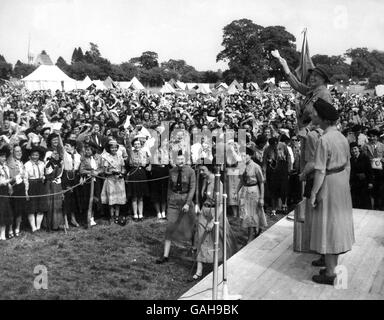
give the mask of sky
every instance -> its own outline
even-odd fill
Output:
[[[305,26],[308,30],[308,40],[311,55],[318,54],[336,55],[343,54],[348,48],[365,47],[384,51],[384,1],[376,0],[234,0],[0,0],[0,53],[13,65],[18,59],[27,63],[28,42],[29,36],[31,52],[36,55],[45,49],[55,63],[60,55],[69,63],[74,48],[81,46],[84,52],[89,49],[89,42],[97,43],[102,55],[113,63],[120,63],[139,56],[145,51],[154,51],[158,53],[160,62],[172,59],[182,59],[200,71],[207,70],[227,69],[227,64],[223,62],[216,62],[216,56],[222,49],[223,28],[234,20],[246,18],[261,26],[282,25],[295,36],[297,47],[301,48],[302,36],[301,32]]]

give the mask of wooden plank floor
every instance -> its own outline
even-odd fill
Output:
[[[326,300],[337,299],[377,299],[384,300],[384,212],[354,209],[355,242],[353,250],[339,257],[339,265],[345,266],[347,271],[347,288],[337,289],[332,286],[316,284],[311,279],[312,275],[317,274],[319,269],[311,266],[311,261],[317,259],[318,255],[297,253],[292,251],[293,233],[293,221],[284,218],[274,225],[228,260],[228,286],[230,295],[240,294],[244,300],[271,299],[309,300],[314,299]],[[204,278],[179,299],[184,300],[193,299],[200,300],[210,300],[212,296],[212,273]],[[219,270],[219,283],[222,279],[222,269],[220,265]],[[221,295],[223,285],[219,285],[219,297]]]

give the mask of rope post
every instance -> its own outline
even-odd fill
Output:
[[[216,166],[215,181],[215,190],[216,202],[215,211],[214,224],[215,228],[214,253],[213,279],[212,301],[213,300],[218,300],[218,264],[219,252],[218,254],[219,248],[219,221],[218,219],[220,207],[220,166]]]
[[[89,202],[87,214],[87,228],[90,228],[91,226],[91,221],[93,205],[94,191],[94,182],[95,178],[92,177],[90,183],[90,191]]]

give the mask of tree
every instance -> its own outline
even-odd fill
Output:
[[[12,73],[12,64],[8,63],[2,55],[0,55],[0,79],[4,79],[8,80],[10,77]]]
[[[128,62],[123,62],[121,65],[120,63],[120,67],[124,75],[124,80],[122,81],[127,81],[131,80],[134,76],[138,76],[139,71],[137,67],[133,64]]]
[[[84,57],[85,61],[89,63],[92,63],[97,64],[98,61],[101,57],[101,55],[97,44],[90,42],[90,50],[86,51]]]
[[[260,35],[260,40],[263,46],[263,55],[265,62],[268,67],[269,77],[275,77],[276,81],[280,81],[284,79],[282,69],[276,58],[272,57],[269,53],[277,48],[281,54],[286,60],[291,70],[295,69],[299,62],[299,53],[297,52],[295,43],[296,39],[292,34],[286,31],[285,27],[281,26],[269,26],[261,30]]]
[[[139,73],[139,79],[143,84],[144,86],[153,87],[157,87],[163,85],[162,69],[158,67],[153,67],[155,68],[149,69],[142,68]]]
[[[143,52],[141,58],[141,63],[142,67],[148,70],[159,66],[158,61],[158,54],[155,52],[149,51],[145,51],[147,52]]]
[[[82,50],[80,46],[79,48],[75,48],[72,55],[71,62],[71,63],[80,62],[84,60],[84,55]]]
[[[236,77],[245,83],[258,77],[258,71],[262,70],[264,65],[263,46],[260,37],[263,27],[258,25],[247,19],[233,20],[229,25],[225,26],[223,30],[224,32],[222,45],[224,48],[217,56],[216,61],[228,61],[229,68],[232,70],[232,74],[236,74]]]
[[[384,84],[384,72],[375,72],[377,73],[372,73],[372,74],[369,78],[368,88],[371,89],[375,88],[377,85]]]
[[[64,59],[60,56],[57,60],[56,65],[58,67],[62,70],[67,73],[71,73],[70,67]]]
[[[202,73],[202,81],[205,83],[216,83],[221,79],[218,74],[217,72],[211,71],[206,71]]]
[[[33,65],[22,63],[19,59],[16,63],[12,72],[13,77],[18,78],[22,78],[28,75],[34,71],[37,68]]]
[[[129,62],[141,68],[143,68],[148,70],[159,66],[158,59],[158,55],[156,52],[150,51],[146,51],[145,53],[144,51],[140,57],[131,58]]]

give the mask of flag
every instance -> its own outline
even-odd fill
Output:
[[[296,74],[299,81],[307,84],[309,79],[308,75],[309,76],[308,70],[310,69],[314,69],[315,67],[310,56],[309,52],[309,48],[307,38],[307,29],[305,28],[303,32],[304,34],[301,53],[299,66],[298,67],[295,71]]]

